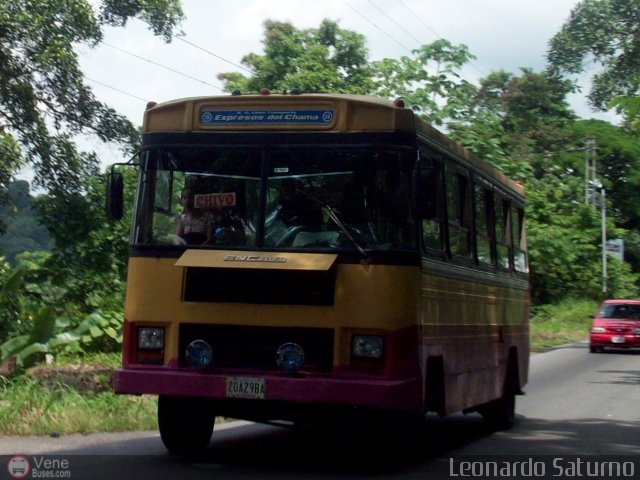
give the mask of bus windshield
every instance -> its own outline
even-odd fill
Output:
[[[191,147],[146,150],[141,160],[141,179],[133,231],[133,243],[139,245],[197,245],[204,248],[238,248],[348,250],[415,250],[417,245],[414,219],[411,206],[411,170],[414,157],[402,152],[344,148],[267,150],[220,147]]]

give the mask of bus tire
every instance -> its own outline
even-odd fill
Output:
[[[511,429],[515,423],[515,415],[516,393],[518,386],[517,367],[513,361],[510,361],[508,367],[503,389],[503,393],[501,397],[487,404],[479,410],[485,422],[491,430],[498,431]]]
[[[180,397],[160,395],[158,399],[158,422],[161,439],[168,451],[175,454],[196,453],[205,450],[210,441],[214,427],[215,419],[212,402],[206,399],[190,397]]]

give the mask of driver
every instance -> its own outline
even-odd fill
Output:
[[[276,217],[288,227],[297,226],[309,226],[320,227],[323,223],[323,217],[321,208],[309,196],[304,194],[304,185],[299,180],[293,179],[286,179],[281,182],[279,201],[279,209]]]

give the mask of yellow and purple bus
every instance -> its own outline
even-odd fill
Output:
[[[217,415],[257,421],[315,422],[335,415],[360,413],[420,422],[428,411],[441,415],[477,411],[495,428],[509,428],[515,420],[515,397],[527,382],[529,349],[529,288],[522,188],[421,120],[399,100],[394,102],[365,96],[308,94],[236,95],[182,99],[148,106],[144,116],[143,146],[136,160],[139,174],[132,222],[123,343],[123,366],[115,375],[116,393],[157,395],[160,437],[171,452],[186,452],[207,447]],[[113,220],[122,216],[122,174],[112,171],[108,183],[108,214]]]

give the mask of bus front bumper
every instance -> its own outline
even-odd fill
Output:
[[[143,394],[200,397],[231,400],[238,398],[237,393],[229,392],[229,382],[245,379],[258,382],[264,389],[260,396],[252,397],[259,400],[284,402],[343,405],[348,406],[418,411],[422,410],[422,387],[419,378],[396,379],[302,376],[284,376],[268,374],[214,374],[202,372],[178,370],[123,369],[115,372],[114,379],[114,391],[120,394]]]

